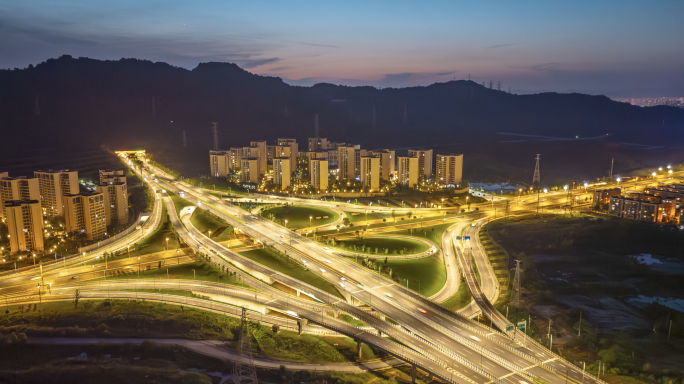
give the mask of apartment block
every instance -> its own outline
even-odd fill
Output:
[[[129,219],[127,184],[124,177],[124,182],[118,181],[101,182],[96,188],[97,192],[102,193],[104,197],[105,205],[105,211],[106,225],[108,226],[112,224],[127,224]]]
[[[277,185],[282,190],[287,189],[291,184],[291,159],[288,157],[273,158],[274,184]]]
[[[605,205],[610,203],[611,198],[621,196],[622,192],[622,189],[618,187],[618,188],[605,189],[601,190],[595,190],[593,198],[593,205],[595,209],[601,209]]]
[[[408,156],[418,158],[418,164],[419,176],[427,179],[431,177],[433,170],[433,149],[426,150],[422,149],[420,150],[408,150]]]
[[[3,210],[4,212],[4,206],[1,191],[0,189],[0,219],[1,221],[4,217]],[[9,176],[8,172],[0,172],[0,180],[4,178],[10,177]]]
[[[227,164],[228,172],[232,174],[236,172],[237,169],[241,168],[241,162],[243,149],[241,148],[232,147],[226,154],[227,158]]]
[[[47,171],[34,171],[34,177],[39,179],[39,185],[41,205],[44,215],[48,217],[61,216],[63,215],[62,197],[71,194],[79,194],[78,172],[66,170],[49,170]]]
[[[39,200],[13,200],[4,202],[4,208],[7,216],[5,222],[8,228],[10,239],[10,249],[11,253],[30,251],[40,252],[44,251],[44,240],[43,236],[44,230],[41,204]]]
[[[298,156],[299,156],[298,144],[295,139],[289,138],[277,138],[277,145],[282,146],[289,146],[290,150],[290,162],[293,172],[296,165]]]
[[[19,200],[23,201],[28,200],[40,200],[39,180],[37,178],[15,177],[8,177],[5,172],[5,177],[0,178],[0,219],[1,219],[6,217],[4,203],[15,200]]]
[[[228,159],[226,151],[220,151],[210,150],[210,168],[211,176],[215,178],[223,177],[227,177],[228,173]]]
[[[257,154],[256,158],[260,159],[258,166],[260,176],[261,175],[265,174],[267,169],[267,141],[250,141],[250,147],[257,149]]]
[[[125,171],[122,169],[106,169],[104,170],[99,170],[100,183],[119,182],[126,183]]]
[[[380,157],[380,176],[382,180],[387,181],[391,179],[395,173],[395,162],[396,160],[395,155],[395,151],[391,151],[388,149],[375,149],[377,150],[367,151],[370,156]]]
[[[657,223],[670,221],[674,219],[675,211],[674,204],[670,202],[668,203],[662,202],[661,198],[653,196],[644,198],[643,194],[635,194],[628,197],[614,197],[610,198],[610,207],[609,212],[611,215],[628,219],[642,221]]]
[[[360,176],[361,172],[361,157],[369,156],[368,155],[368,151],[360,148],[360,145],[356,145],[354,146],[355,150],[355,177]]]
[[[354,179],[356,175],[356,171],[355,162],[356,158],[355,153],[356,151],[354,146],[339,146],[338,149],[338,177],[341,179],[345,179],[350,180]]]
[[[380,181],[380,157],[369,156],[361,157],[360,175],[360,179],[362,184],[364,188],[368,188],[368,192],[375,192],[379,191]]]
[[[323,160],[315,159],[310,161],[310,182],[312,187],[319,191],[327,191],[328,187],[328,160]]]
[[[328,142],[327,138],[308,138],[308,151],[314,151],[327,150],[328,148]]]
[[[329,162],[329,152],[325,151],[308,151],[303,153],[306,157],[308,161],[308,166],[307,168],[310,175],[311,173],[311,168],[313,159],[314,160],[328,160]]]
[[[419,174],[419,159],[415,157],[398,157],[398,162],[397,183],[408,186],[410,188],[414,188],[418,182]]]
[[[63,196],[64,215],[66,232],[78,232],[85,233],[88,240],[97,240],[103,238],[106,233],[106,201],[103,193],[97,192],[86,192],[88,193],[70,194]]]
[[[462,179],[463,158],[462,154],[458,155],[454,154],[444,155],[437,154],[436,159],[436,180],[438,184],[447,187],[454,188],[459,185]]]
[[[247,183],[258,184],[260,175],[259,164],[258,159],[252,158],[243,158],[242,161],[241,181]]]

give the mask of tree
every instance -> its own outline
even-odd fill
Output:
[[[73,304],[74,302],[74,307],[77,308],[78,306],[78,302],[80,297],[80,293],[79,289],[76,289],[74,295]]]
[[[345,217],[343,220],[343,224],[345,225],[349,225],[350,223],[350,222],[349,218]]]
[[[385,258],[385,264],[389,263],[388,262],[388,258],[386,256]]]

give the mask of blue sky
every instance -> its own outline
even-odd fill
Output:
[[[616,97],[684,96],[684,0],[637,1],[396,1],[148,1],[0,0],[0,68],[23,67],[65,54],[103,59],[130,57],[160,61],[191,69],[200,62],[221,61],[234,62],[254,73],[279,76],[290,84],[309,85],[319,82],[342,84],[402,87],[470,77],[477,82],[501,81],[502,87],[520,93],[549,91],[600,94]]]

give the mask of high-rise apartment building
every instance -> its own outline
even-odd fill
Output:
[[[310,163],[310,182],[312,187],[319,191],[327,191],[328,187],[328,160],[313,159]]]
[[[241,148],[232,147],[227,153],[227,164],[228,170],[231,174],[235,173],[237,169],[241,168],[241,162],[243,149]]]
[[[380,157],[369,156],[361,157],[360,174],[360,180],[364,188],[368,188],[368,192],[375,192],[379,191],[380,179]]]
[[[67,232],[78,232],[85,233],[88,240],[97,240],[103,238],[106,233],[106,201],[103,193],[99,192],[87,192],[78,194],[69,194],[62,197],[64,212],[65,226]]]
[[[355,153],[356,151],[354,146],[339,146],[338,149],[338,178],[343,179],[351,180],[355,178],[356,172],[355,162],[356,158]]]
[[[4,202],[7,202],[15,200],[25,201],[26,200],[40,200],[39,180],[37,178],[15,177],[7,177],[6,172],[4,177],[0,178],[0,219],[6,217],[5,213]]]
[[[360,176],[361,172],[361,157],[367,156],[368,155],[367,150],[363,149],[360,148],[360,145],[356,145],[354,146],[355,150],[355,159],[354,163],[355,171],[355,177]]]
[[[308,138],[308,151],[312,152],[313,151],[327,150],[328,148],[328,142],[327,138]]]
[[[227,177],[228,173],[228,157],[226,151],[214,150],[210,150],[210,164],[211,176],[215,178],[223,177]]]
[[[277,157],[273,159],[274,184],[278,186],[282,190],[287,189],[291,184],[291,161],[289,157]]]
[[[419,159],[415,157],[398,157],[398,164],[397,183],[408,186],[414,189],[418,182],[418,177],[419,173],[418,166]]]
[[[325,151],[308,151],[304,153],[308,161],[308,166],[307,168],[310,175],[311,172],[312,160],[329,160],[328,155],[329,157],[329,152]]]
[[[99,170],[100,183],[117,182],[121,182],[126,183],[125,170],[118,168],[120,169],[111,169]]]
[[[297,161],[299,154],[298,148],[298,144],[295,139],[289,138],[278,138],[276,143],[280,146],[290,146],[290,160],[291,160],[290,164],[292,168],[292,171],[294,171],[296,167]]]
[[[120,224],[127,224],[129,219],[127,185],[125,177],[109,178],[101,178],[102,182],[96,187],[97,192],[102,193],[104,197],[105,205],[105,211],[106,225],[108,226],[113,223]]]
[[[462,179],[463,155],[454,155],[456,154],[442,155],[438,154],[436,157],[436,181],[439,185],[447,187],[454,188],[459,185]]]
[[[257,149],[257,158],[260,159],[258,166],[260,176],[261,175],[265,175],[267,168],[267,141],[250,141],[250,147]]]
[[[6,224],[8,228],[10,239],[10,251],[13,253],[28,251],[42,252],[44,249],[44,240],[43,236],[44,230],[42,213],[40,200],[13,200],[11,201],[5,201],[4,206],[6,214]]]
[[[418,158],[418,166],[419,176],[427,180],[431,177],[433,169],[433,149],[427,150],[408,150],[408,156]]]
[[[60,170],[55,171],[49,170],[47,171],[34,171],[34,177],[39,179],[39,185],[41,205],[44,215],[48,217],[63,216],[63,206],[62,197],[69,194],[79,194],[78,171]]]
[[[367,151],[370,156],[380,157],[380,176],[382,180],[387,181],[391,179],[395,173],[395,162],[396,160],[395,155],[395,151],[391,151],[388,149],[375,149],[377,150]]]
[[[254,158],[243,158],[242,160],[241,181],[247,183],[258,184],[260,175],[259,168],[259,163],[258,159]]]

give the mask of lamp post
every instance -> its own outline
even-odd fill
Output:
[[[130,258],[130,245],[127,245],[128,258]]]
[[[286,227],[287,229],[288,227],[287,228],[288,220],[286,219],[284,220]]]
[[[310,228],[312,225],[311,220],[312,222],[312,217],[310,214]]]

